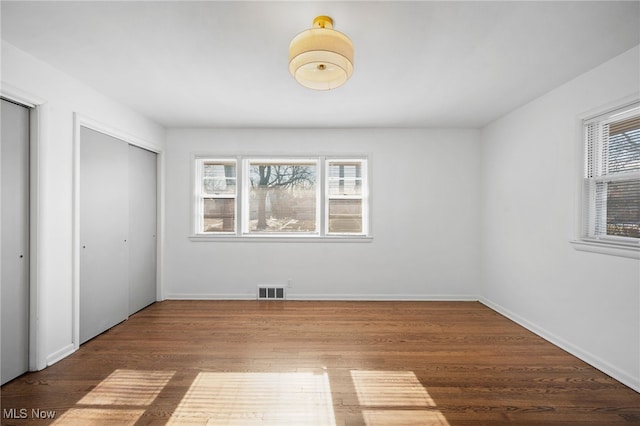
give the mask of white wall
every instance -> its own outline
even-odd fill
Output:
[[[73,263],[72,243],[73,227],[73,165],[74,111],[105,125],[160,147],[164,144],[164,129],[156,124],[72,78],[3,41],[2,45],[1,90],[4,95],[10,94],[22,99],[41,105],[40,141],[37,153],[39,163],[36,167],[38,190],[37,198],[38,232],[37,257],[38,303],[34,304],[38,314],[37,368],[42,368],[73,351],[72,267]]]
[[[579,122],[580,115],[639,92],[639,51],[636,47],[520,108],[484,128],[481,133],[482,233],[481,253],[483,301],[632,387],[640,391],[640,261],[633,259],[573,250],[569,241],[576,238],[578,219],[576,206],[581,170]]]
[[[164,295],[169,298],[255,298],[257,283],[285,284],[288,278],[293,280],[293,287],[287,295],[291,298],[320,299],[478,299],[478,191],[479,155],[478,130],[332,130],[328,129],[292,130],[173,130],[167,131],[166,243]],[[188,239],[190,231],[191,156],[194,152],[216,154],[352,154],[365,153],[370,155],[373,241],[368,243],[304,242],[195,242]]]

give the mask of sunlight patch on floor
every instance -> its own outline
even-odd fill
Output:
[[[368,371],[354,370],[350,372],[361,405],[372,406],[411,406],[424,407],[435,406],[435,404],[425,389],[412,371]]]
[[[106,409],[84,408],[78,409],[74,408],[69,410],[53,423],[55,425],[73,425],[92,426],[119,425],[123,426],[134,425],[144,413],[144,409],[129,410],[117,409]]]
[[[276,425],[335,426],[335,420],[328,376],[324,370],[320,370],[316,373],[312,372],[261,373],[257,372],[205,372],[199,373],[170,419],[169,425],[187,424],[234,425]]]
[[[364,409],[362,413],[363,420],[367,426],[413,426],[417,425],[426,426],[450,426],[440,411],[415,410],[398,410]]]
[[[71,408],[55,421],[54,425],[94,425],[98,426],[109,425],[134,425],[145,412],[146,408],[142,409],[134,409],[129,407],[147,406],[151,404],[176,372],[170,371],[151,371],[118,369],[108,376],[79,401],[76,405],[82,405],[82,408]],[[97,408],[94,406],[106,406],[108,405],[114,408]]]
[[[441,412],[435,409],[436,404],[413,372],[409,371],[373,371],[351,370],[351,376],[361,407],[362,418],[367,426],[379,425],[391,426],[412,425],[429,425],[448,426],[449,424]]]
[[[99,384],[90,392],[77,403],[81,405],[114,405],[145,406],[151,404],[156,397],[168,382],[174,375],[174,371],[153,371],[129,370],[117,369]]]

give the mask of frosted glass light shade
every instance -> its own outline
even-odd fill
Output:
[[[344,34],[332,29],[332,21],[330,17],[319,16],[314,21],[314,27],[299,34],[291,41],[289,51],[289,71],[300,84],[308,88],[318,90],[329,90],[341,86],[350,78],[353,72],[353,65],[354,49],[351,40]]]

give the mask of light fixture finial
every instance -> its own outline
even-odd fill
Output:
[[[333,27],[333,21],[331,17],[322,15],[317,17],[313,20],[313,27],[316,28],[325,28],[332,29]]]

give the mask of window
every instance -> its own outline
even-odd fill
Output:
[[[369,235],[368,174],[366,158],[292,157],[271,158],[238,156],[231,158],[195,158],[195,208],[194,233],[195,237],[292,237],[365,237]]]
[[[363,186],[364,178],[366,174],[365,162],[361,160],[328,160],[327,165],[327,222],[327,234],[361,234],[366,227],[364,220],[367,216],[365,209]]]
[[[622,245],[640,246],[640,102],[627,107],[584,121],[585,151],[585,170],[583,184],[583,219],[582,240]]]
[[[197,200],[197,233],[226,234],[232,234],[236,232],[237,181],[236,174],[236,160],[198,159],[197,163],[198,175],[196,188]]]
[[[244,205],[249,207],[244,211],[249,217],[243,221],[243,230],[244,234],[273,233],[300,234],[316,234],[318,230],[318,221],[317,160],[246,160],[247,167],[248,189]]]

